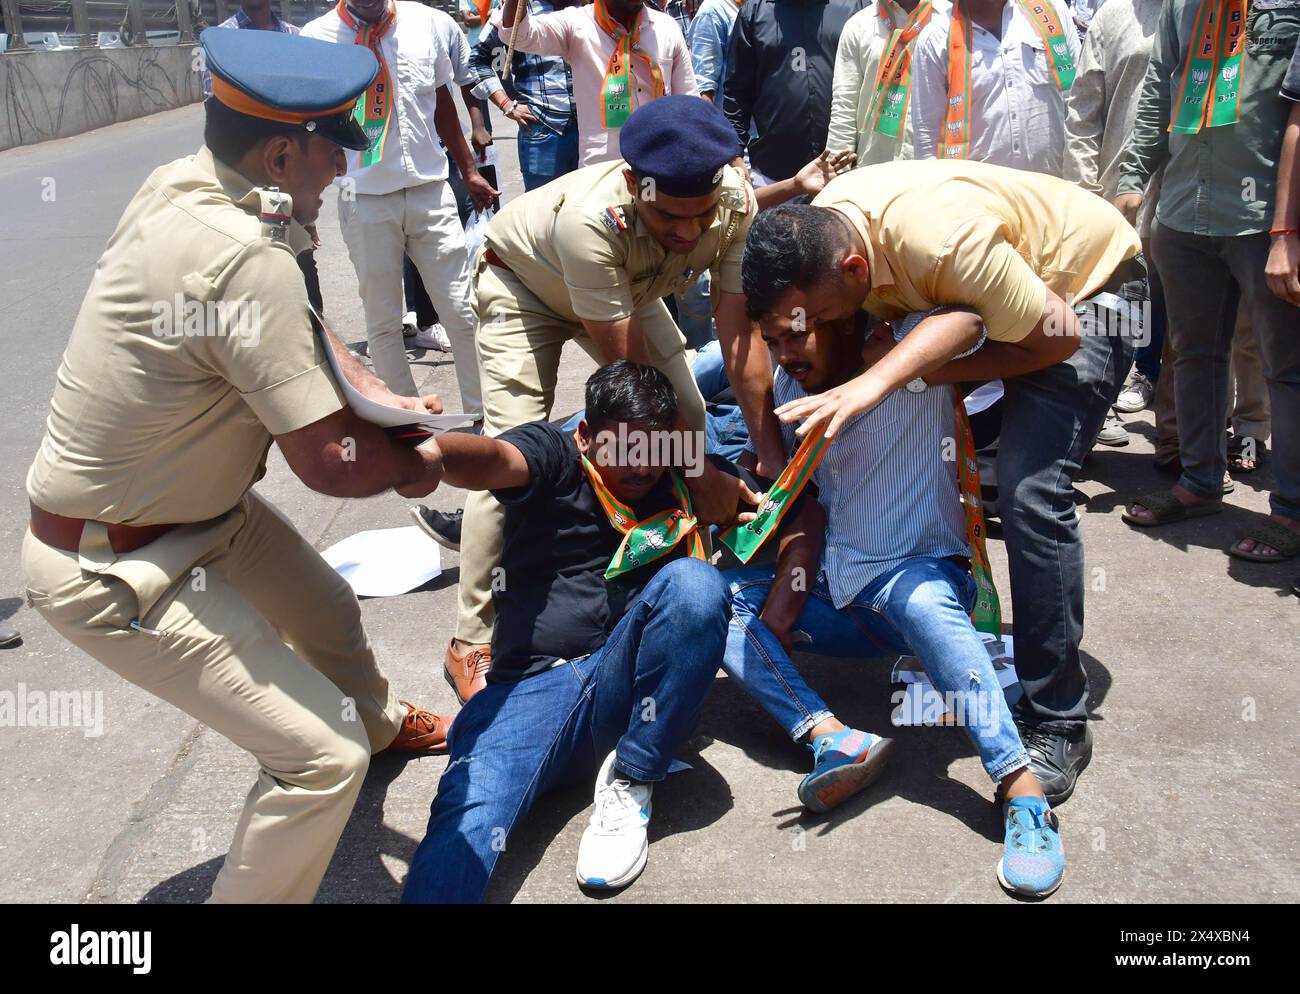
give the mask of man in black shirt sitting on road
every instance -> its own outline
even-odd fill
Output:
[[[590,888],[621,888],[636,878],[645,865],[652,787],[669,772],[675,750],[690,736],[722,658],[730,612],[726,583],[706,560],[701,528],[736,517],[737,507],[758,501],[740,481],[719,471],[680,427],[674,390],[659,370],[622,359],[599,369],[586,384],[586,417],[572,434],[546,422],[531,422],[491,438],[452,433],[438,438],[446,482],[468,489],[489,490],[506,509],[503,555],[494,594],[496,617],[487,687],[468,701],[449,731],[450,761],[440,781],[425,838],[413,857],[404,902],[480,901],[510,831],[541,793],[597,768],[594,811],[578,850],[577,881]]]

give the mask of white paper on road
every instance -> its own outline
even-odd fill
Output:
[[[321,316],[312,308],[312,313],[316,319],[316,328],[333,375],[343,392],[346,403],[361,419],[381,427],[392,428],[415,425],[437,434],[455,428],[471,426],[474,418],[465,414],[422,414],[402,408],[386,405],[367,397],[354,387],[345,375],[326,334],[327,326]]]
[[[899,727],[965,724],[970,725],[978,716],[967,715],[962,723],[948,706],[942,695],[932,684],[919,659],[914,656],[900,656],[891,673],[891,683],[904,685],[902,700],[896,704],[892,716],[893,723]],[[1015,705],[1022,693],[1014,664],[1013,635],[1003,635],[1000,641],[985,633],[980,633],[992,660],[999,683],[1009,705]]]
[[[399,595],[421,586],[441,573],[439,546],[418,527],[409,527],[361,531],[346,538],[324,550],[322,556],[349,584],[357,596],[378,597]]]

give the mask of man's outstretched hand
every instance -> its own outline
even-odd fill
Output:
[[[792,423],[803,419],[803,424],[795,431],[801,439],[826,425],[825,437],[831,441],[841,426],[848,420],[875,407],[885,395],[870,374],[866,373],[830,390],[791,401],[777,408],[775,413],[784,423]]]

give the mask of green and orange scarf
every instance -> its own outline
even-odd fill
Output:
[[[679,506],[675,509],[663,511],[638,521],[632,508],[618,499],[604,483],[597,469],[584,454],[582,464],[597,498],[611,525],[624,536],[604,575],[605,579],[613,579],[662,557],[685,540],[691,558],[706,559],[704,546],[688,489],[676,470],[669,471],[675,497]]]
[[[874,83],[867,119],[867,127],[895,139],[903,134],[906,115],[910,99],[912,59],[915,39],[930,20],[933,9],[932,0],[922,0],[907,18],[902,26],[897,26],[893,11],[894,5],[882,0],[877,5],[878,17],[892,27],[884,46]]]
[[[632,96],[634,85],[632,65],[634,59],[641,59],[649,70],[652,86],[652,98],[663,96],[666,90],[662,69],[654,59],[639,46],[640,29],[646,17],[639,11],[633,28],[630,32],[610,15],[606,0],[594,0],[594,16],[598,26],[613,38],[615,45],[602,84],[601,117],[603,128],[620,128],[632,113]]]
[[[370,143],[368,148],[359,154],[358,167],[363,168],[381,160],[391,118],[393,93],[391,75],[380,46],[381,38],[396,21],[396,2],[390,2],[384,15],[376,25],[354,18],[346,5],[346,0],[339,0],[336,11],[343,24],[356,32],[355,43],[369,48],[379,62],[379,71],[367,90],[357,102],[353,115],[362,127]]]
[[[972,552],[972,575],[977,587],[976,605],[970,616],[976,630],[1001,638],[1001,610],[986,547],[986,526],[982,506],[978,465],[973,437],[962,397],[954,388],[959,447],[957,472],[966,521],[967,540]],[[719,540],[746,564],[776,530],[785,514],[811,479],[827,448],[824,429],[806,436],[766,497],[754,521],[727,529]]]
[[[1186,134],[1196,134],[1203,128],[1237,123],[1239,117],[1241,77],[1245,65],[1247,0],[1201,0],[1194,24],[1193,37],[1184,63],[1168,131]]]
[[[971,126],[970,95],[972,21],[961,0],[956,0],[952,9],[948,43],[948,103],[939,158],[967,158],[969,151]],[[1076,68],[1062,24],[1053,6],[1045,0],[1015,0],[1021,11],[1034,27],[1043,41],[1052,75],[1059,90],[1063,93],[1069,90],[1075,78]]]

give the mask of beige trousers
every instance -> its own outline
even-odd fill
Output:
[[[209,900],[221,903],[312,902],[366,774],[371,753],[386,748],[397,735],[405,711],[392,696],[362,628],[359,606],[350,588],[275,509],[251,492],[231,514],[242,518],[138,619],[152,634],[130,629],[140,607],[137,591],[117,576],[84,568],[114,558],[101,527],[87,526],[80,555],[46,546],[28,532],[21,551],[29,601],[62,636],[120,676],[191,715],[252,754],[261,765]]]
[[[447,181],[436,181],[382,195],[356,194],[353,200],[339,199],[340,228],[357,276],[367,329],[370,356],[376,373],[395,393],[413,397],[417,392],[405,351],[402,329],[404,306],[402,280],[404,254],[412,259],[452,344],[462,412],[481,412],[482,404],[471,299],[469,261],[454,195]],[[456,410],[454,403],[444,403],[448,411]]]
[[[475,271],[476,313],[479,319],[479,352],[484,394],[484,435],[495,436],[511,427],[550,418],[563,345],[573,339],[597,362],[603,361],[582,326],[557,318],[512,272],[487,264],[480,255]],[[505,511],[487,492],[472,492],[467,496],[462,528],[457,638],[472,644],[490,643],[494,617],[491,592],[510,580],[499,573]],[[684,339],[662,300],[657,299],[636,311],[653,363],[673,384],[682,417],[689,428],[703,431],[705,408],[684,351]]]

